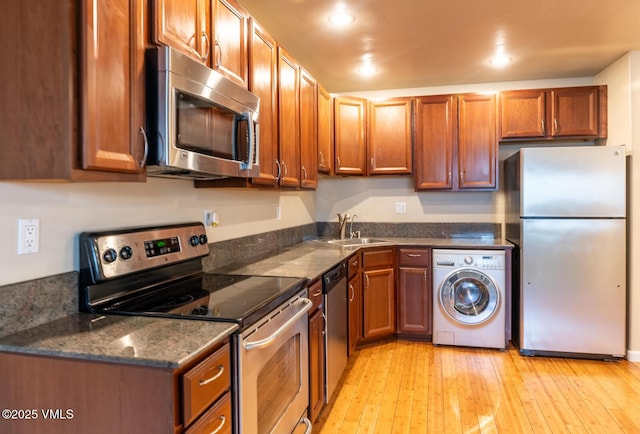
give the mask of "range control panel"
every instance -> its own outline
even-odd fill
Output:
[[[505,270],[505,252],[500,250],[483,251],[467,250],[454,251],[452,250],[433,250],[433,261],[434,267],[441,268],[475,268],[483,270]]]
[[[209,251],[208,241],[204,227],[201,223],[186,223],[184,224],[139,228],[123,229],[114,231],[94,232],[83,232],[79,237],[80,247],[81,267],[88,267],[91,271],[94,282],[122,276],[131,273],[180,262],[208,255]]]

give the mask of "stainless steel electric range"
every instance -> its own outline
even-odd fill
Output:
[[[308,326],[306,313],[312,305],[307,296],[307,280],[303,278],[268,276],[252,276],[204,273],[201,258],[209,254],[209,243],[202,223],[185,223],[171,225],[131,228],[81,233],[79,237],[80,270],[79,283],[80,311],[105,314],[138,315],[199,320],[236,322],[240,330],[232,336],[234,433],[291,433],[299,423],[305,423],[310,431],[310,423],[306,417],[308,402]]]

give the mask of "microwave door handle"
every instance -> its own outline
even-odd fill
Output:
[[[242,114],[241,119],[247,123],[247,128],[249,145],[249,149],[247,157],[247,161],[242,163],[241,169],[246,170],[251,170],[253,161],[253,155],[255,148],[255,143],[254,124],[252,116],[248,111]]]

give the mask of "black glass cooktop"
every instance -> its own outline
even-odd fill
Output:
[[[252,324],[273,309],[304,288],[306,284],[306,279],[287,277],[275,277],[216,274],[202,274],[192,278],[127,295],[98,307],[94,306],[94,310],[106,313],[114,313],[185,318],[193,319],[237,322],[242,329]]]

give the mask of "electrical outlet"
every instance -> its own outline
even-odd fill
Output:
[[[395,202],[395,213],[398,214],[405,214],[407,213],[406,202]]]
[[[218,226],[218,219],[217,214],[215,211],[209,210],[204,210],[204,214],[203,221],[205,228],[210,228]]]
[[[18,254],[30,254],[39,252],[39,219],[18,219]]]
[[[282,207],[278,206],[276,208],[276,220],[281,220],[282,215],[281,214],[281,208]]]

